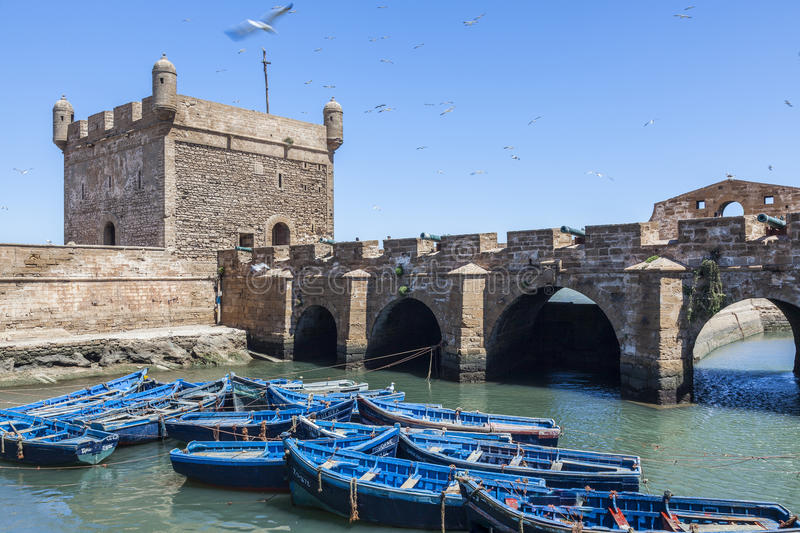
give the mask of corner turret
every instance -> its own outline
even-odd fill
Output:
[[[332,97],[330,101],[326,103],[323,109],[323,117],[327,132],[327,145],[330,152],[337,150],[343,143],[343,110],[340,104]]]
[[[162,56],[154,65],[152,71],[152,92],[154,109],[160,120],[171,120],[175,115],[177,108],[176,98],[177,88],[177,74],[174,65],[167,59],[166,54],[162,54]]]
[[[74,118],[74,111],[72,106],[63,94],[62,97],[53,105],[53,143],[63,151],[67,143],[67,132],[69,124],[73,122]]]

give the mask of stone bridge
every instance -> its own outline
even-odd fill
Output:
[[[703,312],[703,289],[711,281],[698,274],[701,263],[711,257],[718,266],[726,305],[748,298],[766,298],[779,307],[793,328],[796,345],[800,338],[800,213],[790,213],[784,230],[773,231],[750,214],[737,217],[692,218],[677,221],[676,235],[665,240],[661,221],[586,227],[583,239],[552,229],[508,232],[505,243],[499,243],[495,233],[443,236],[439,242],[416,238],[363,241],[257,248],[251,251],[222,250],[218,257],[221,274],[221,320],[225,325],[246,329],[252,347],[284,358],[317,356],[352,366],[385,364],[381,356],[430,345],[440,346],[432,363],[443,378],[462,381],[478,381],[536,372],[550,366],[562,366],[617,375],[623,397],[650,403],[667,404],[690,401],[693,393],[693,345],[711,312]],[[587,296],[595,305],[556,303],[550,297],[564,287]],[[800,363],[795,356],[795,372],[800,373]]]

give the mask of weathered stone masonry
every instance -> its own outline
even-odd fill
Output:
[[[767,236],[767,228],[753,216],[680,220],[671,239],[660,239],[659,221],[587,227],[584,242],[580,245],[556,229],[509,232],[506,243],[498,243],[496,233],[448,236],[439,243],[417,239],[388,239],[380,249],[377,241],[258,248],[251,254],[229,251],[219,253],[219,264],[224,267],[222,315],[225,324],[247,330],[251,341],[279,355],[291,358],[294,329],[306,308],[322,305],[336,318],[339,361],[355,365],[362,364],[380,314],[404,299],[418,299],[436,315],[443,339],[442,372],[450,378],[466,381],[483,379],[494,358],[513,356],[497,349],[495,328],[503,329],[509,307],[529,294],[531,305],[541,305],[556,288],[566,287],[579,291],[595,301],[611,323],[619,343],[621,388],[625,397],[653,403],[674,403],[692,398],[692,348],[707,317],[690,322],[685,315],[695,269],[704,258],[717,255],[728,303],[750,298],[768,298],[784,312],[796,335],[800,332],[800,289],[796,265],[800,264],[800,214],[788,214],[786,234]],[[737,184],[727,181],[717,184],[726,189]],[[400,294],[400,286],[410,287],[406,296]],[[404,267],[401,276],[393,272],[397,266]],[[263,263],[270,268],[252,269]]]

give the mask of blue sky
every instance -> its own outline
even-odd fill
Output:
[[[1,2],[0,55],[5,76],[0,88],[0,110],[3,120],[0,154],[0,207],[0,242],[62,243],[63,191],[62,153],[51,143],[51,107],[66,92],[78,119],[149,95],[151,64],[165,51],[177,67],[179,93],[255,109],[264,105],[259,47],[266,46],[271,60],[270,101],[272,113],[319,123],[323,104],[333,95],[345,108],[345,143],[336,154],[335,219],[337,240],[414,236],[422,231],[442,233],[497,231],[502,242],[507,230],[648,220],[656,201],[723,179],[727,172],[740,178],[799,186],[800,40],[797,33],[800,2],[719,0],[587,1],[297,1],[294,12],[277,22],[278,35],[261,34],[233,43],[222,31],[245,18],[258,17],[279,2]],[[364,113],[380,103],[393,111]],[[476,25],[462,24],[484,13]],[[34,169],[22,176],[12,168]]]

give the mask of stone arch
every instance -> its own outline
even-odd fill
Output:
[[[305,308],[297,320],[294,331],[294,360],[301,361],[309,361],[327,364],[335,364],[337,359],[337,346],[338,328],[334,314],[328,309],[321,305],[311,305]]]
[[[118,217],[110,213],[105,213],[100,218],[100,222],[98,226],[98,244],[109,246],[119,246],[123,244],[123,232]]]
[[[283,215],[273,215],[265,222],[265,242],[267,246],[274,246],[276,245],[273,239],[274,235],[275,227],[281,224],[285,226],[288,231],[289,242],[286,244],[293,244],[296,239],[296,229],[292,221],[287,217]]]
[[[745,211],[742,203],[736,200],[727,200],[722,203],[717,211],[717,216],[723,217],[730,217],[741,216],[745,214]],[[726,209],[730,209],[727,214],[726,213]]]
[[[616,312],[616,307],[605,302],[606,298],[598,291],[587,288],[573,289],[565,283],[529,291],[520,291],[502,298],[502,307],[492,318],[486,329],[486,379],[498,379],[509,375],[516,370],[530,374],[546,369],[561,368],[584,371],[609,378],[615,382],[619,381],[623,341],[620,336],[622,329],[621,313]],[[586,303],[549,302],[562,288],[571,289],[588,299]]]
[[[431,363],[430,356],[421,356],[405,362],[399,363],[403,359],[412,355],[415,349],[430,346],[437,346],[441,344],[443,336],[443,330],[431,307],[419,299],[408,297],[401,297],[388,302],[376,316],[369,332],[364,362],[366,368],[373,369],[399,362],[391,368],[395,370],[415,371],[426,373]],[[436,348],[432,357],[438,359],[440,349]],[[400,354],[393,357],[386,357],[392,354]]]

